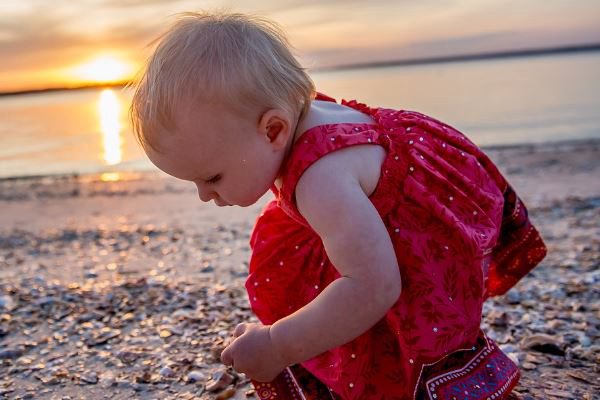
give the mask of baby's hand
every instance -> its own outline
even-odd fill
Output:
[[[225,348],[221,354],[221,360],[223,364],[232,366],[237,372],[246,374],[248,378],[261,382],[270,382],[275,379],[277,375],[285,369],[288,365],[281,354],[275,349],[269,333],[270,326],[259,324],[249,323],[251,324],[241,323],[234,329],[234,336],[236,339]]]

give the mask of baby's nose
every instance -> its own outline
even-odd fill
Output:
[[[218,196],[215,191],[211,190],[207,190],[200,185],[201,184],[196,184],[197,189],[199,198],[203,202],[208,202],[218,197]]]

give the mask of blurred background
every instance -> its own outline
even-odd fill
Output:
[[[369,105],[421,111],[455,126],[483,146],[600,138],[600,2],[596,0],[531,0],[359,1],[265,0],[248,2],[136,0],[83,0],[79,1],[3,0],[0,8],[0,177],[58,174],[102,173],[105,180],[118,180],[124,172],[154,169],[134,141],[127,113],[132,93],[122,85],[132,78],[153,49],[148,44],[168,27],[179,12],[225,7],[232,11],[256,13],[272,18],[285,29],[303,64],[308,67],[319,91],[339,99],[356,99]]]

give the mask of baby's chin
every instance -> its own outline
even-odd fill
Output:
[[[237,204],[233,204],[233,205],[244,208],[254,205],[257,201],[250,201],[252,202],[248,202]]]
[[[244,208],[252,206],[256,204],[269,190],[266,190],[266,191],[258,196],[258,197],[241,202],[236,203],[238,204],[234,204],[232,205],[238,206]]]

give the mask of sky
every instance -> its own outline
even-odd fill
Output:
[[[283,27],[303,64],[309,68],[327,67],[346,64],[533,48],[592,43],[600,43],[600,0],[594,0],[340,0],[259,0],[253,1],[81,0],[0,0],[0,92],[55,87],[74,86],[83,82],[128,79],[139,69],[152,50],[148,44],[169,26],[180,12],[226,8],[231,11],[259,14],[273,19]]]

